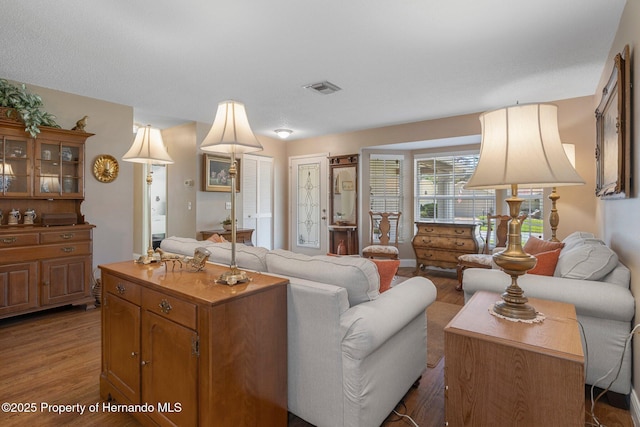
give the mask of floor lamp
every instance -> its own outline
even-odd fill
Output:
[[[581,184],[585,183],[572,166],[563,148],[559,135],[557,119],[557,106],[550,104],[524,104],[499,109],[481,114],[482,137],[479,161],[474,173],[465,186],[468,189],[500,189],[511,188],[511,196],[506,201],[509,207],[511,219],[509,223],[509,229],[507,246],[503,251],[493,255],[494,262],[512,277],[511,284],[502,295],[502,300],[494,304],[493,311],[498,315],[512,319],[531,320],[536,318],[536,310],[527,304],[527,300],[522,289],[518,286],[517,279],[536,265],[536,258],[524,252],[521,242],[521,223],[518,218],[523,199],[518,197],[518,185],[536,188]]]
[[[147,213],[148,231],[148,246],[147,253],[139,258],[138,263],[147,264],[158,261],[154,254],[152,239],[151,198],[152,172],[152,165],[173,164],[174,162],[167,152],[163,142],[160,130],[147,125],[138,129],[132,145],[122,159],[125,161],[145,164],[146,170],[147,195],[148,205]]]
[[[236,232],[237,228],[236,209],[236,192],[237,168],[236,155],[251,152],[262,150],[262,146],[251,129],[246,113],[244,104],[234,101],[224,101],[219,103],[214,122],[209,132],[199,147],[204,151],[230,154],[231,160],[231,166],[229,172],[231,183],[230,189],[231,195],[231,242],[232,248],[230,270],[221,275],[217,281],[231,286],[248,280],[246,272],[239,270],[236,263]]]
[[[559,241],[556,236],[556,232],[560,221],[556,203],[560,198],[556,191],[555,185],[552,189],[551,193],[548,197],[552,204],[549,219],[552,234],[549,240],[553,242],[557,242]],[[562,145],[565,152],[572,166],[575,170],[575,145],[563,143]]]

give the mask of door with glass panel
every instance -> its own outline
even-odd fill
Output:
[[[319,154],[310,156],[290,157],[290,250],[309,255],[327,254],[328,249],[328,226],[327,217],[328,195],[328,179],[327,154]]]

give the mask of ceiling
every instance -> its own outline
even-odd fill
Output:
[[[162,128],[188,121],[212,122],[218,102],[231,98],[245,103],[253,132],[274,137],[277,127],[294,130],[290,140],[484,111],[518,103],[550,101],[594,94],[625,5],[625,0],[315,0],[180,0],[109,0],[17,1],[3,0],[0,22],[0,77],[135,107],[135,120]],[[327,80],[343,89],[333,94],[319,95],[302,86]]]

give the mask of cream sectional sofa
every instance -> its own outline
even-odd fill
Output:
[[[411,278],[380,294],[377,267],[370,260],[354,257],[307,256],[284,250],[269,250],[238,244],[236,254],[237,264],[242,268],[287,277],[290,282],[288,289],[288,411],[317,426],[338,427],[379,426],[426,369],[426,308],[436,299],[436,289],[432,282],[422,277]],[[172,237],[162,241],[161,248],[169,252],[192,256],[196,247],[203,246],[211,251],[210,261],[228,265],[232,246],[228,243],[214,243]]]
[[[591,233],[577,232],[566,237],[553,277],[527,274],[518,279],[518,283],[524,291],[526,296],[564,302],[574,304],[580,325],[584,352],[586,361],[586,383],[605,389],[611,384],[610,391],[626,395],[630,393],[632,368],[631,347],[625,343],[631,330],[635,307],[634,298],[630,290],[630,270],[619,261],[617,255]],[[481,290],[502,293],[510,283],[510,276],[497,269],[482,269],[472,268],[464,271],[463,282],[465,301],[469,300],[474,293]]]

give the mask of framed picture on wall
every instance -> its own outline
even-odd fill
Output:
[[[617,54],[614,61],[614,68],[607,84],[603,89],[601,100],[596,110],[596,126],[597,130],[596,149],[596,163],[597,167],[596,182],[596,195],[604,199],[623,198],[629,197],[630,187],[630,158],[631,136],[631,99],[629,46],[627,45],[622,53]]]
[[[203,169],[203,191],[216,192],[231,192],[231,178],[229,172],[231,165],[231,159],[228,157],[208,154],[204,154],[203,157],[204,162]],[[237,171],[235,192],[240,192],[240,183],[241,179],[240,170],[240,160],[236,159]]]

